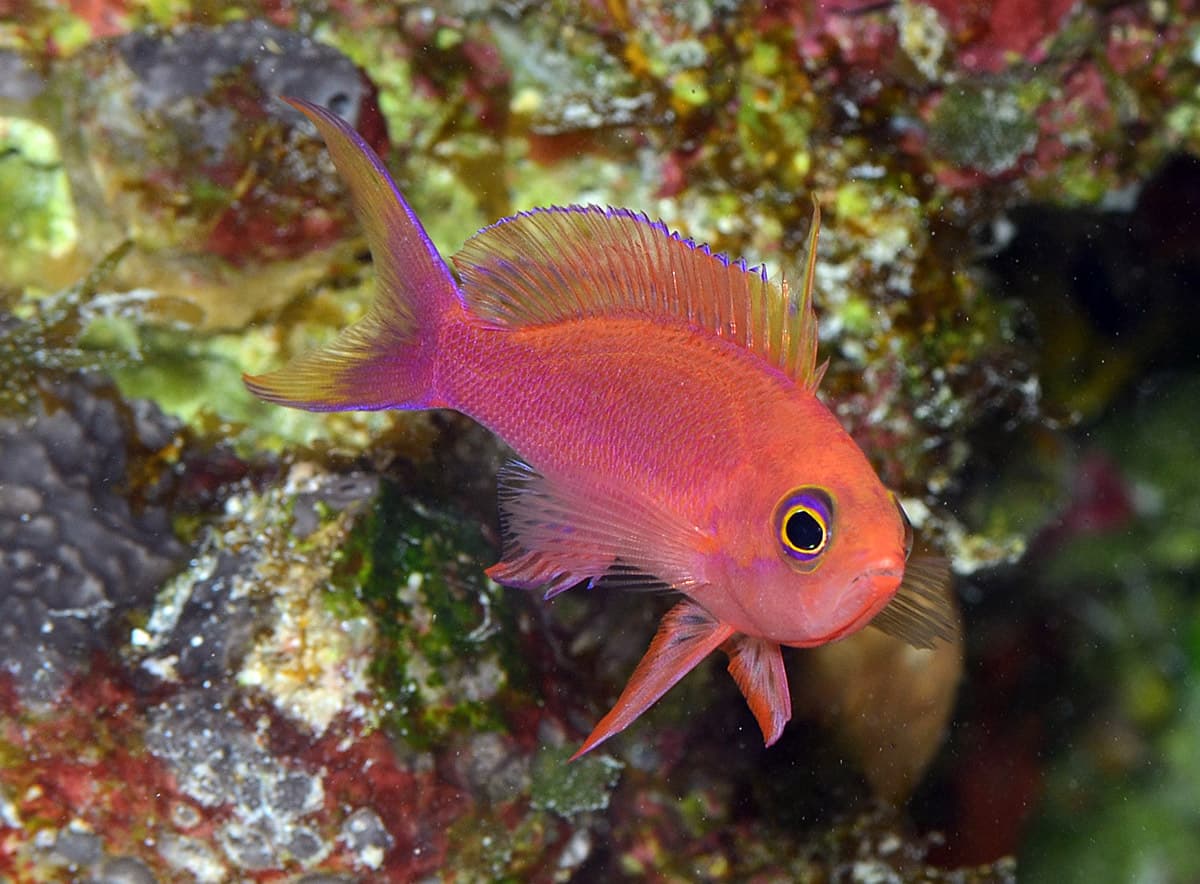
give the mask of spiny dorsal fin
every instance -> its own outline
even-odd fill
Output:
[[[814,391],[824,370],[816,366],[817,328],[811,298],[819,215],[815,204],[805,284],[799,292],[769,282],[764,269],[717,254],[642,214],[623,209],[577,206],[537,209],[499,221],[474,235],[453,258],[462,280],[463,293],[472,311],[488,321],[506,327],[539,325],[600,316],[624,316],[683,322],[754,351],[806,389]]]

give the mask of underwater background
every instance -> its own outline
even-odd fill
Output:
[[[183,0],[0,1],[0,881],[188,882],[511,881],[1200,881],[1200,41],[1197,3],[1040,0],[773,2],[189,2]],[[495,219],[539,205],[582,203],[633,207],[718,250],[799,278],[814,195],[823,209],[815,298],[828,374],[820,393],[904,503],[923,546],[952,558],[964,642],[927,652],[901,648],[872,628],[822,649],[787,651],[797,717],[770,750],[720,662],[706,661],[628,730],[574,764],[565,761],[619,692],[671,599],[576,589],[553,600],[496,586],[481,571],[499,556],[494,475],[507,454],[489,434],[454,413],[299,414],[254,400],[240,380],[328,340],[370,303],[374,277],[343,188],[314,130],[276,96],[304,97],[344,116],[380,154],[443,254]]]

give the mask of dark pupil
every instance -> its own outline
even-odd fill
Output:
[[[785,533],[788,541],[794,548],[804,551],[810,551],[819,547],[823,541],[824,533],[823,528],[813,515],[805,511],[798,511],[788,516],[785,527]]]

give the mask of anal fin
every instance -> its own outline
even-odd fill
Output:
[[[571,759],[576,759],[627,727],[709,654],[729,639],[733,632],[732,627],[722,624],[693,602],[684,600],[671,609],[664,617],[652,642],[614,706],[601,720]]]

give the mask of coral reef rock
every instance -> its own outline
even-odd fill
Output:
[[[93,651],[107,645],[122,614],[149,601],[180,559],[183,549],[172,532],[166,511],[156,505],[136,505],[121,492],[129,482],[129,448],[160,449],[170,443],[174,425],[146,402],[127,406],[104,379],[82,378],[56,386],[54,401],[44,396],[27,416],[0,418],[0,668],[14,676],[19,687],[31,698],[51,699],[64,677]]]

